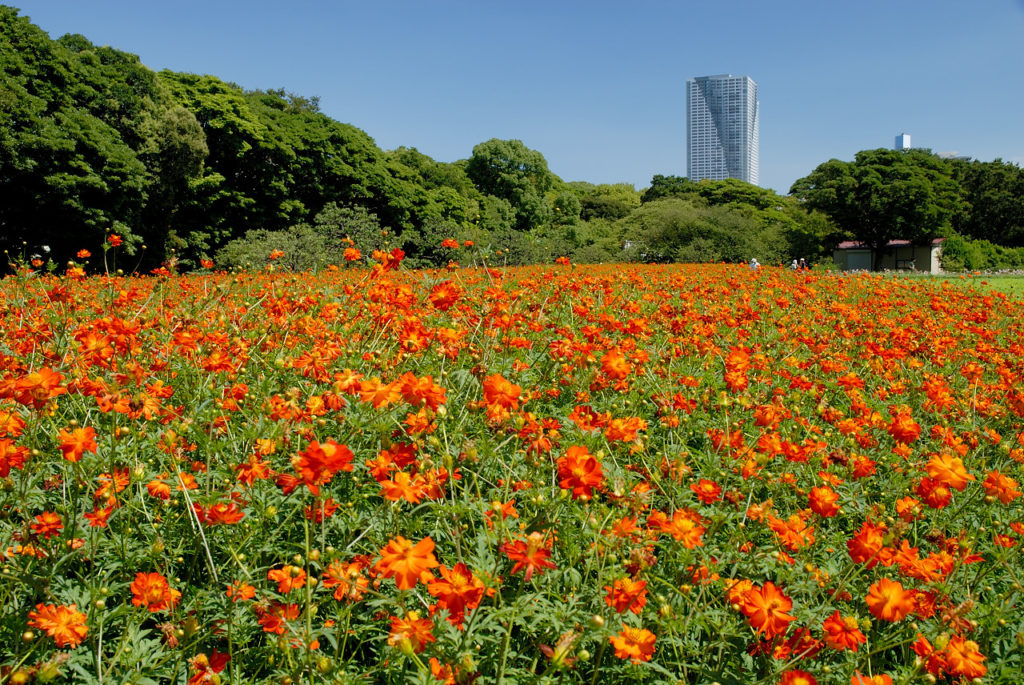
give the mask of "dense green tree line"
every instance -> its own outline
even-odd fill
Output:
[[[0,5],[0,245],[13,260],[38,257],[60,266],[83,248],[95,251],[109,233],[118,234],[143,271],[167,262],[189,270],[211,257],[221,266],[263,265],[271,252],[287,253],[281,264],[301,270],[341,262],[344,249],[403,249],[413,265],[443,265],[455,254],[440,245],[445,238],[473,241],[492,262],[525,263],[567,256],[576,261],[744,261],[755,256],[764,263],[828,256],[835,240],[849,236],[882,246],[889,236],[917,238],[944,232],[1009,245],[1024,245],[1024,174],[1015,164],[945,161],[925,152],[865,151],[853,162],[829,161],[795,184],[789,197],[734,180],[694,182],[682,177],[657,175],[642,193],[631,185],[566,182],[550,171],[542,154],[515,140],[489,140],[475,146],[465,161],[440,163],[412,148],[382,151],[365,132],[322,114],[317,99],[277,91],[248,91],[209,75],[151,71],[135,56],[70,35],[54,40],[15,9]]]

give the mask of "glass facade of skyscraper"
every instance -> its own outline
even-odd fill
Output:
[[[691,180],[736,178],[757,185],[759,178],[759,103],[757,97],[757,84],[749,77],[727,74],[692,78],[687,80],[687,134],[688,176]]]

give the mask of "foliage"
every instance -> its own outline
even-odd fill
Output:
[[[1018,165],[997,159],[991,162],[971,161],[952,159],[951,163],[954,176],[961,186],[966,210],[954,218],[953,226],[957,232],[966,237],[989,241],[1006,247],[1024,247],[1024,170]]]
[[[820,165],[809,175],[795,182],[790,192],[810,208],[822,211],[848,236],[871,247],[875,265],[884,247],[890,240],[901,239],[919,243],[947,233],[953,218],[961,208],[959,189],[948,162],[926,151],[877,149],[858,152],[853,163],[833,159]]]
[[[953,235],[946,239],[942,244],[941,264],[944,271],[987,271],[1024,269],[1024,248],[1012,248],[994,244],[986,240],[971,240],[958,235]]]
[[[555,186],[559,179],[548,169],[546,161],[540,152],[528,148],[519,140],[491,139],[474,147],[464,171],[481,193],[508,201],[515,211],[515,229],[526,231],[550,224],[552,217],[552,208],[546,198],[546,193]]]
[[[340,254],[334,249],[326,236],[307,224],[300,224],[281,230],[253,229],[246,232],[243,237],[232,240],[217,252],[215,262],[223,268],[249,270],[258,269],[269,263],[276,263],[279,267],[294,271],[318,270],[341,261]]]

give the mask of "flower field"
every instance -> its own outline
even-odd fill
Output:
[[[1024,302],[943,283],[725,266],[574,266],[406,271],[397,255],[380,255],[374,268],[334,269],[317,274],[261,273],[142,277],[18,274],[0,282],[0,683],[785,683],[1020,683],[1024,668]]]

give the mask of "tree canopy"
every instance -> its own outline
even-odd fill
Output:
[[[921,242],[946,234],[951,230],[951,221],[962,208],[959,186],[954,179],[949,163],[927,151],[875,149],[859,152],[851,163],[833,159],[820,165],[807,176],[796,181],[790,192],[810,208],[820,210],[829,216],[846,236],[871,248],[875,265],[889,241],[899,239]]]

